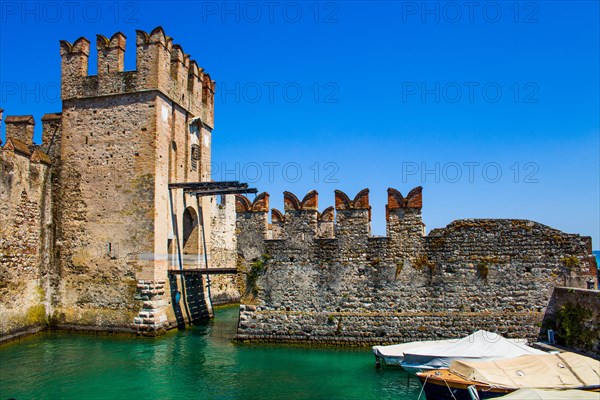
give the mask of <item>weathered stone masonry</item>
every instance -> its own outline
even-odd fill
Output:
[[[0,150],[0,334],[10,336],[26,332],[32,332],[45,327],[47,313],[52,309],[48,276],[53,275],[53,221],[51,213],[54,201],[50,184],[51,176],[51,160],[41,147],[33,145],[33,129],[35,122],[31,116],[8,116],[6,120],[6,142]],[[0,121],[2,121],[2,112],[0,108]],[[43,134],[47,135],[46,126]]]
[[[42,145],[33,145],[33,117],[23,116],[6,118],[8,140],[0,152],[1,161],[0,290],[0,340],[30,329],[48,325],[69,329],[123,331],[154,335],[210,315],[210,303],[206,301],[206,281],[201,277],[170,278],[168,269],[195,269],[205,267],[199,213],[203,212],[210,267],[230,268],[235,266],[235,205],[231,195],[219,202],[213,197],[198,199],[183,194],[181,189],[168,190],[169,183],[210,181],[211,143],[214,124],[214,80],[158,27],[150,33],[135,31],[136,70],[124,71],[126,36],[119,32],[109,38],[97,34],[96,45],[98,60],[97,75],[87,75],[91,41],[82,37],[72,43],[60,41],[62,113],[44,115]],[[222,302],[235,300],[240,297],[232,287],[235,278],[219,277],[211,293]]]
[[[553,293],[545,314],[543,324],[544,329],[553,329],[558,343],[587,353],[598,358],[600,357],[600,291],[563,287],[556,287]]]
[[[60,303],[55,318],[59,326],[98,327],[113,329],[132,328],[143,333],[159,333],[177,324],[167,293],[171,292],[166,271],[175,265],[172,255],[182,250],[187,256],[186,266],[197,264],[200,245],[198,222],[199,209],[194,198],[186,198],[178,191],[170,194],[167,185],[172,182],[196,182],[210,179],[210,143],[213,124],[213,104],[214,82],[160,27],[149,33],[136,31],[136,71],[124,71],[125,36],[119,32],[109,38],[97,35],[98,75],[90,76],[86,73],[91,43],[83,37],[72,43],[61,41],[62,71],[62,142],[60,267],[63,274],[59,285]],[[203,199],[203,210],[211,210],[211,199]],[[147,286],[152,287],[150,295],[144,291]],[[178,236],[184,239],[182,244],[174,239]]]
[[[422,196],[420,186],[404,197],[394,189],[388,189],[387,237],[373,237],[370,233],[370,210],[368,190],[363,190],[352,200],[342,192],[336,191],[335,218],[331,207],[319,214],[317,192],[311,192],[301,201],[289,192],[284,195],[285,214],[272,209],[271,225],[268,221],[269,194],[261,194],[253,203],[241,195],[237,197],[238,263],[246,276],[237,337],[241,340],[307,342],[353,345],[463,336],[479,328],[497,331],[510,337],[537,338],[544,313],[553,289],[557,285],[584,287],[587,279],[595,276],[596,263],[591,251],[591,238],[564,233],[532,221],[520,220],[458,220],[425,236],[421,218]]]

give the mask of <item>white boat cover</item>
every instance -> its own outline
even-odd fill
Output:
[[[538,389],[520,389],[505,396],[500,397],[497,399],[516,400],[563,400],[567,399],[580,400],[600,400],[600,393],[581,390],[568,389],[566,390]]]
[[[423,346],[405,351],[401,366],[413,369],[429,369],[448,368],[453,360],[464,360],[489,361],[516,357],[527,354],[546,354],[545,352],[530,347],[526,345],[526,341],[522,339],[507,339],[498,334],[483,330],[478,330],[472,334],[459,340],[445,342],[445,346]]]
[[[393,345],[377,346],[373,346],[372,349],[375,356],[383,358],[387,364],[398,365],[402,362],[405,352],[409,352],[421,347],[432,347],[439,346],[439,347],[448,345],[448,342],[443,340],[438,340],[436,341],[431,341],[411,342]]]
[[[570,352],[556,354],[524,355],[516,358],[486,362],[462,361],[454,361],[450,367],[450,371],[467,380],[484,383],[494,387],[515,388],[542,388],[559,389],[588,387],[586,388],[600,387],[600,361]]]

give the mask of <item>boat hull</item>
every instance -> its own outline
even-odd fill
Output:
[[[453,399],[460,400],[472,400],[467,388],[448,387],[437,384],[432,384],[431,382],[427,382],[424,391],[427,400],[449,400]],[[511,392],[509,391],[490,391],[478,390],[478,395],[481,400],[501,397]]]
[[[468,388],[471,386],[475,387],[480,399],[490,399],[503,396],[516,390],[516,388],[493,388],[487,385],[471,381],[465,380],[451,373],[447,370],[431,371],[418,373],[417,376],[424,387],[424,391],[426,395],[427,400],[448,400],[452,399],[461,400],[472,400]]]
[[[389,367],[396,367],[400,368],[402,363],[403,359],[402,357],[381,357],[377,358],[376,356],[376,364],[378,361],[381,365]]]

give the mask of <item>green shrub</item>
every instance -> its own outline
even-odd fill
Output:
[[[565,257],[560,260],[565,266],[566,268],[571,269],[576,267],[580,265],[580,260],[576,256],[572,255],[571,256]]]
[[[425,268],[427,268],[429,275],[429,283],[431,284],[437,270],[437,265],[433,262],[429,260],[427,254],[422,254],[417,256],[414,261],[412,265],[415,270],[421,271]]]
[[[584,326],[584,321],[592,317],[591,311],[579,305],[570,303],[566,303],[560,309],[557,316],[557,327],[562,335],[567,346],[581,346],[585,347],[591,344],[594,339],[594,334],[592,330]]]
[[[267,254],[263,254],[261,257],[252,263],[250,269],[247,274],[246,281],[247,292],[251,292],[255,297],[258,293],[257,280],[266,270],[266,263],[271,257]]]
[[[421,254],[415,258],[413,263],[412,264],[413,268],[419,271],[423,270],[424,266],[428,266],[429,262],[427,255],[423,254]]]

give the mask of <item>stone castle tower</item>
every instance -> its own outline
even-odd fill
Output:
[[[110,38],[96,35],[97,75],[88,75],[90,41],[82,36],[72,44],[66,41],[60,42],[63,113],[44,116],[43,144],[37,148],[52,159],[52,246],[38,251],[47,252],[51,273],[38,274],[37,281],[46,293],[44,305],[54,325],[78,328],[150,331],[161,331],[177,323],[168,294],[186,290],[174,287],[178,281],[169,282],[168,269],[177,267],[177,255],[181,254],[185,268],[203,268],[203,246],[199,223],[202,209],[208,252],[211,256],[211,266],[222,267],[235,266],[235,208],[233,196],[227,196],[219,201],[213,197],[200,198],[184,195],[182,189],[169,189],[168,184],[210,181],[211,139],[214,122],[214,99],[215,81],[158,27],[149,34],[143,31],[136,31],[136,70],[124,71],[126,36],[119,32]],[[33,146],[33,118],[18,122],[23,127],[10,136],[29,147]],[[231,294],[234,283],[222,281],[219,286]],[[201,291],[206,282],[196,282]]]

